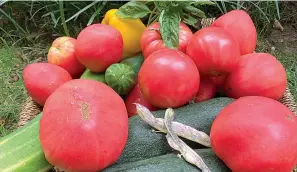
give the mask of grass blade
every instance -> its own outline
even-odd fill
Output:
[[[248,1],[255,6],[264,16],[268,22],[269,24],[270,22],[270,20],[269,19],[263,10],[255,3],[251,1]],[[259,2],[260,2],[260,1],[259,0]]]
[[[240,2],[241,1],[237,0],[237,7],[236,8],[237,10],[240,9]]]
[[[5,45],[5,48],[9,49],[9,45],[8,44],[5,40],[6,39],[4,39],[1,37],[0,36],[1,42],[2,40],[4,47]]]
[[[85,11],[100,1],[95,1],[90,4],[86,6],[82,9],[80,10],[75,14],[66,20],[65,23],[66,23],[74,18],[78,16]]]
[[[65,21],[64,10],[63,1],[59,1],[59,5],[61,20],[61,22],[63,26],[64,31],[67,36],[70,36],[67,26],[66,22]]]
[[[222,8],[223,6],[224,13],[227,13],[227,10],[225,4],[223,0],[221,0]]]
[[[275,0],[276,10],[277,10],[278,20],[280,20],[280,13],[278,0]]]
[[[55,26],[58,22],[58,18],[57,20],[54,14],[55,13],[49,13],[52,15],[50,15],[53,23],[54,23]]]
[[[220,10],[221,13],[224,14],[224,12],[220,5],[216,2],[218,1],[214,1],[214,2],[219,10]]]
[[[41,16],[41,17],[45,17],[53,14],[60,11],[61,10],[55,10],[48,12]]]
[[[49,4],[51,5],[44,6],[35,11],[31,16],[30,20],[32,20],[37,13],[42,10],[51,6],[57,5],[55,4]],[[51,14],[47,13],[41,16],[43,17],[48,16],[46,14],[50,15]],[[59,11],[58,9],[57,11]]]
[[[92,25],[92,21],[93,22],[95,17],[100,14],[101,11],[105,6],[107,2],[108,1],[106,1],[102,2],[102,4],[100,6],[93,14],[90,18],[87,24],[88,27],[91,23]]]
[[[233,9],[246,9],[246,7],[244,7],[241,3],[240,5],[240,1],[235,2],[229,1],[224,1],[227,3],[236,5],[236,8],[233,7]]]
[[[10,0],[1,0],[0,2],[0,6],[4,4]]]
[[[0,12],[5,16],[13,23],[16,28],[20,30],[25,34],[27,34],[27,33],[14,19],[4,11],[0,8]]]

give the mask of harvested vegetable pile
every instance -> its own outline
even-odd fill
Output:
[[[48,62],[28,64],[23,71],[24,84],[29,95],[38,105],[42,106],[42,112],[26,125],[0,140],[0,171],[47,171],[53,168],[68,172],[123,171],[180,171],[225,172],[229,171],[240,172],[291,172],[297,164],[297,118],[289,108],[279,102],[287,87],[287,78],[285,70],[281,63],[271,54],[255,51],[257,35],[253,21],[245,11],[233,10],[216,19],[210,26],[193,30],[189,25],[189,20],[181,20],[183,9],[187,11],[198,18],[203,14],[190,2],[155,2],[156,7],[161,11],[158,22],[152,15],[146,28],[141,19],[150,12],[144,2],[128,2],[119,9],[112,9],[107,12],[102,22],[85,27],[76,38],[62,36],[55,40],[48,52]],[[174,156],[178,152],[184,159]]]

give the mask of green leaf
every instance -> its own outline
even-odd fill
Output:
[[[136,19],[144,17],[151,12],[149,8],[144,4],[141,2],[130,1],[122,6],[117,10],[116,15],[117,15],[122,18],[135,19]]]
[[[186,8],[185,6],[185,10],[198,17],[202,18],[206,18],[206,17],[205,13],[201,10],[195,7],[191,6],[187,6]]]
[[[155,6],[160,10],[158,11],[162,11],[168,9],[168,8],[170,5],[171,1],[154,1]]]
[[[160,15],[159,19],[160,25],[160,32],[163,40],[165,44],[168,48],[177,49],[179,44],[179,27],[181,19],[180,14],[181,9],[169,8],[167,10],[163,10]]]
[[[192,1],[179,1],[175,3],[179,3],[178,4],[181,8],[185,8],[185,7],[189,6],[195,2]]]
[[[194,27],[195,28],[199,28],[197,27],[198,19],[191,16],[186,17],[188,18],[184,18],[183,22]]]

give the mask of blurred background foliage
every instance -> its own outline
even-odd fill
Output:
[[[17,1],[2,0],[0,3],[0,27],[2,44],[4,41],[8,44],[29,46],[31,44],[39,44],[43,42],[50,42],[55,38],[62,35],[68,35],[76,37],[80,30],[90,24],[100,22],[104,16],[105,12],[113,8],[118,8],[128,1]],[[274,19],[282,20],[288,22],[295,22],[292,16],[295,11],[290,2],[266,1],[213,1],[215,5],[209,5],[201,6],[201,10],[205,12],[206,17],[217,17],[233,9],[244,9],[250,14],[257,28],[259,34],[264,36],[269,33]]]

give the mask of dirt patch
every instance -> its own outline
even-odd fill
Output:
[[[284,31],[276,30],[278,29],[273,29],[271,33],[266,39],[271,46],[271,47],[275,47],[277,50],[284,51],[289,51],[297,54],[297,33],[295,28],[291,26],[282,26],[284,27]]]

